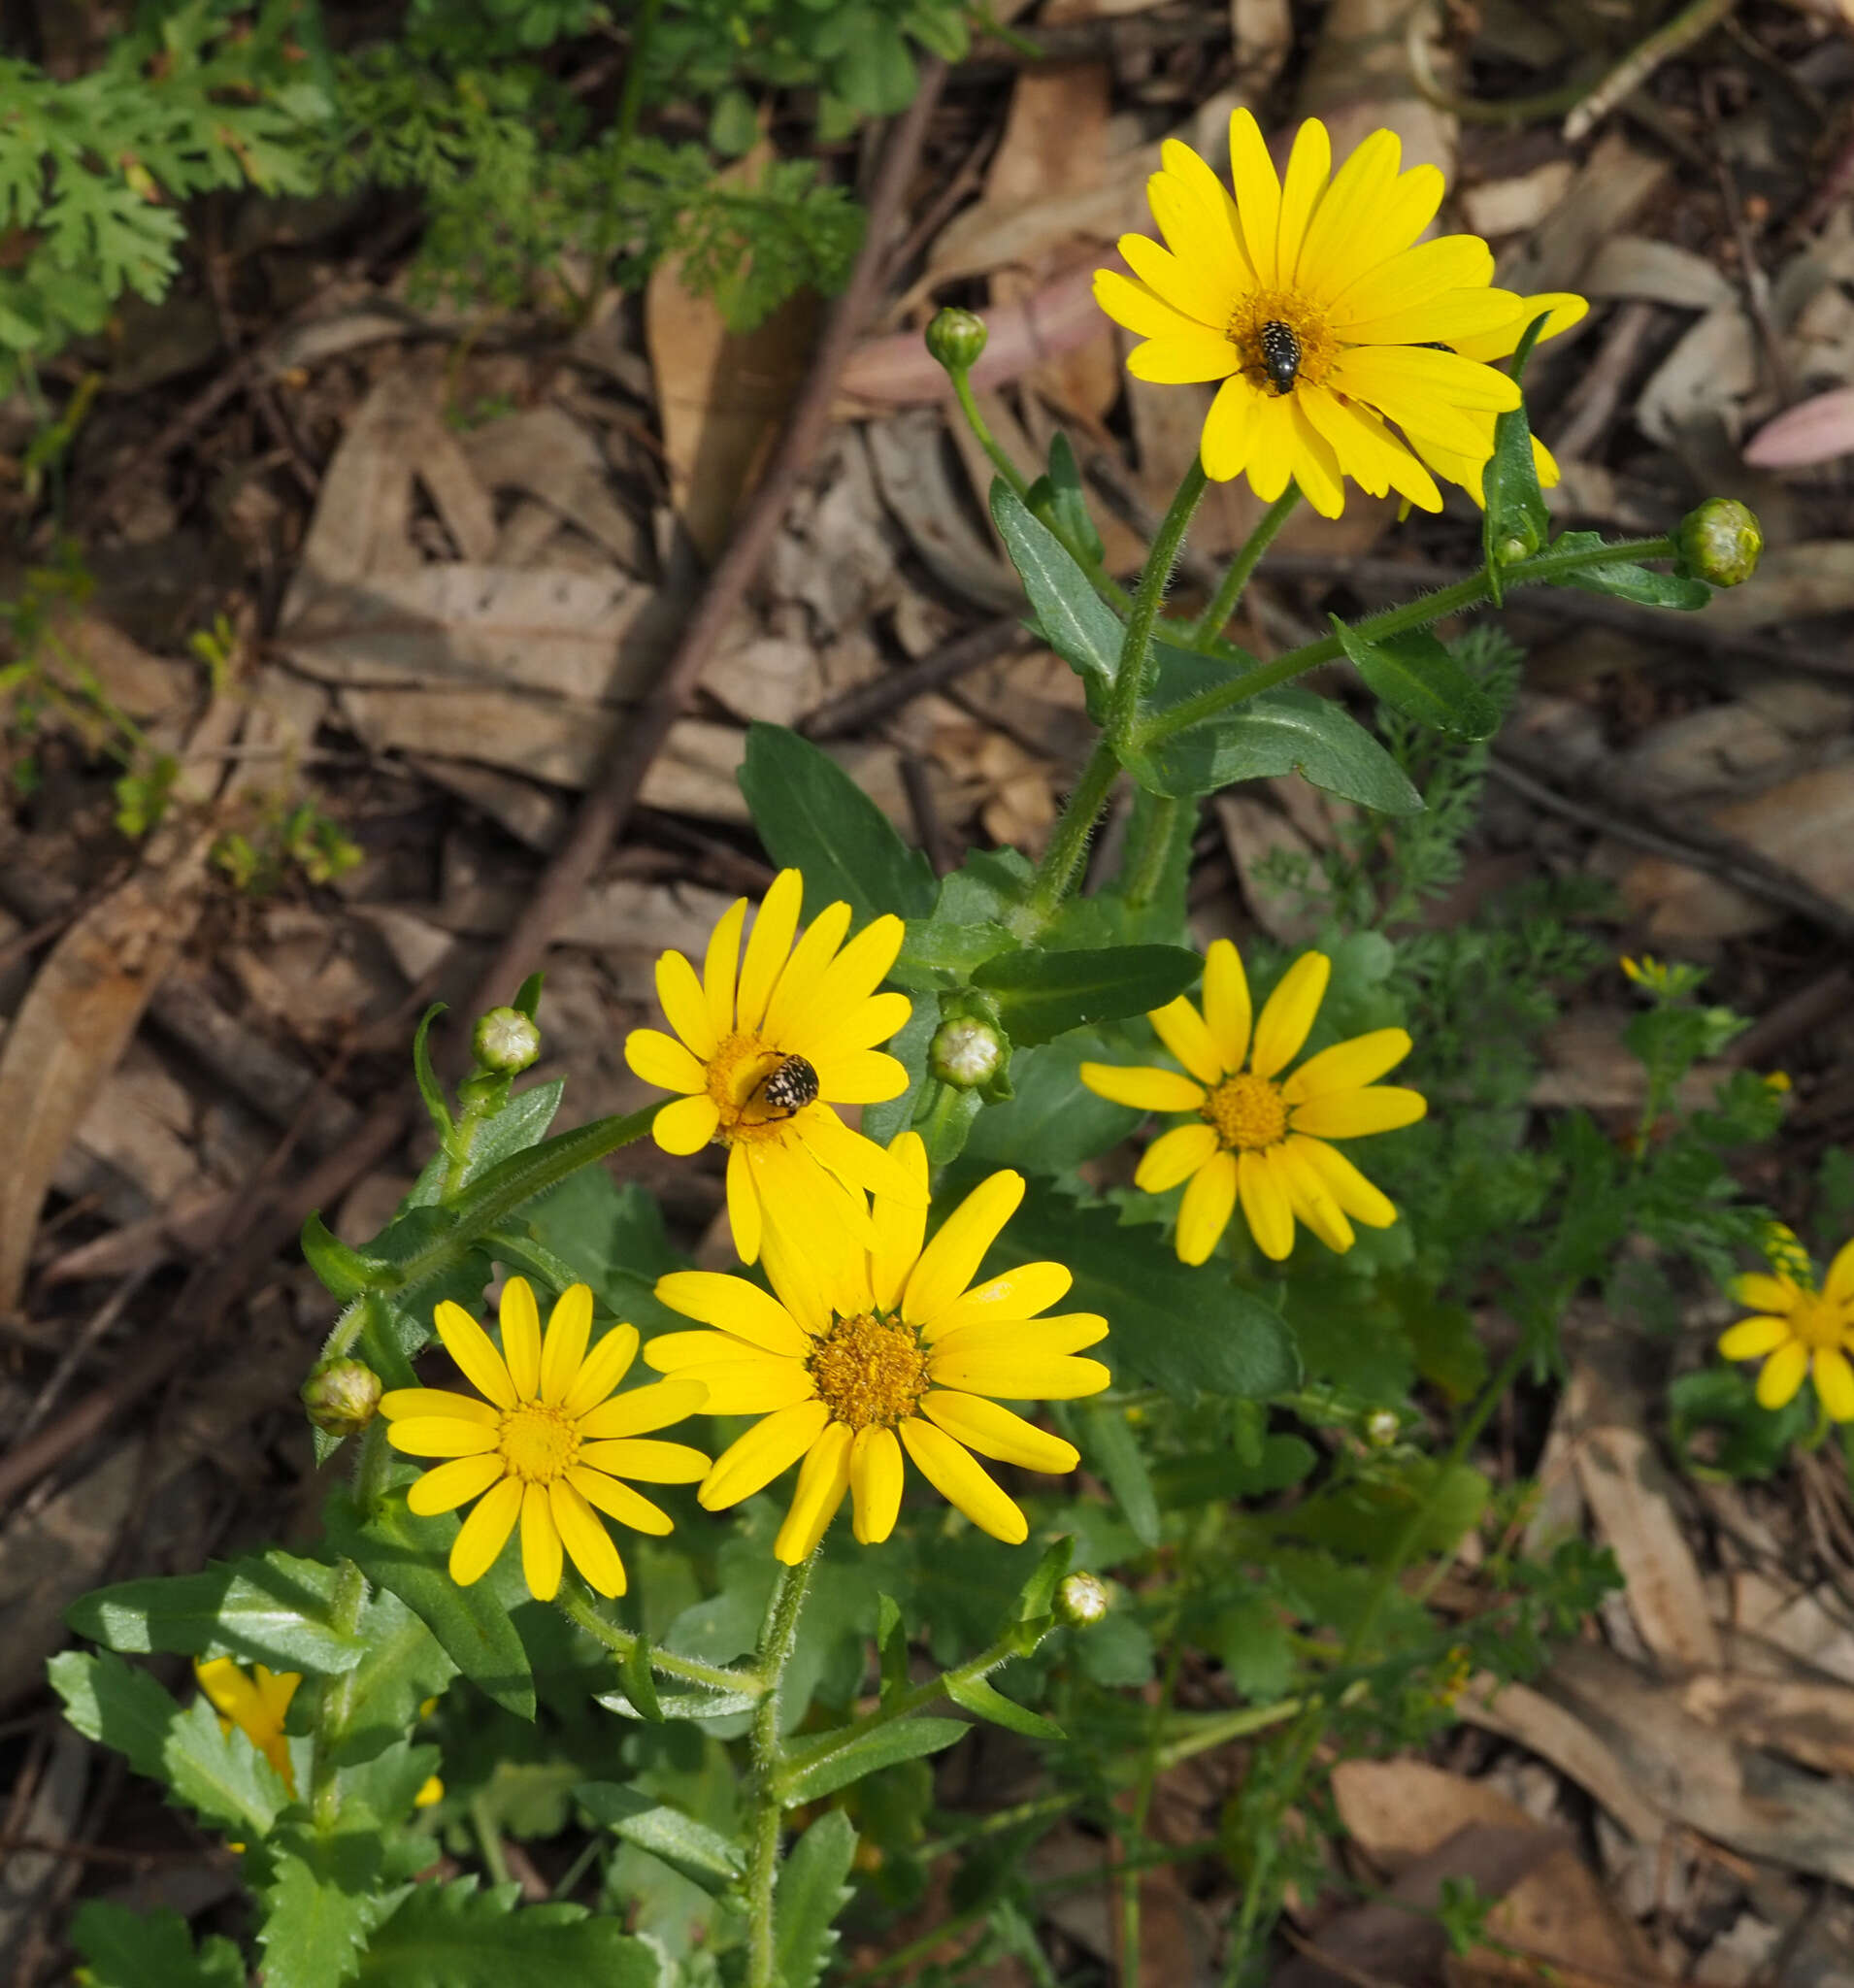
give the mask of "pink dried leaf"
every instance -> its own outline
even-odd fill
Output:
[[[1785,411],[1764,426],[1743,450],[1744,461],[1755,467],[1776,469],[1822,463],[1854,451],[1854,387],[1840,387],[1819,394]]]

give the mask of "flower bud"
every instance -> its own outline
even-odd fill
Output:
[[[1401,1432],[1401,1421],[1396,1412],[1388,1408],[1379,1408],[1371,1412],[1365,1423],[1365,1437],[1372,1446],[1379,1448],[1387,1447],[1396,1441]]]
[[[541,1051],[541,1034],[534,1020],[517,1009],[504,1007],[489,1011],[478,1020],[473,1037],[473,1052],[480,1066],[488,1071],[504,1075],[515,1075],[532,1065]]]
[[[1054,1612],[1059,1621],[1073,1628],[1092,1627],[1106,1618],[1111,1604],[1110,1591],[1105,1582],[1092,1574],[1076,1573],[1068,1575],[1059,1583],[1054,1600]]]
[[[946,308],[940,311],[930,322],[924,335],[927,348],[934,360],[950,373],[963,373],[977,363],[986,348],[988,332],[985,322],[976,313],[956,308]]]
[[[1711,497],[1683,518],[1674,535],[1679,571],[1724,588],[1741,584],[1754,575],[1763,547],[1763,534],[1755,514],[1740,501]]]
[[[997,1073],[1003,1053],[1003,1044],[997,1031],[984,1021],[972,1017],[956,1017],[943,1022],[932,1039],[929,1054],[929,1068],[933,1076],[955,1089],[970,1090],[985,1083]]]
[[[373,1419],[383,1389],[379,1375],[358,1360],[344,1358],[325,1362],[314,1370],[299,1393],[312,1424],[328,1435],[343,1436],[357,1434]]]

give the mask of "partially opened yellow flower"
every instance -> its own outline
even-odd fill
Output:
[[[1203,470],[1217,481],[1244,474],[1259,498],[1273,503],[1292,480],[1323,515],[1341,514],[1345,477],[1375,496],[1394,490],[1424,510],[1440,510],[1440,493],[1419,455],[1483,461],[1492,445],[1488,416],[1520,404],[1515,382],[1461,348],[1508,324],[1520,306],[1514,293],[1492,288],[1493,256],[1482,239],[1462,234],[1418,242],[1443,197],[1443,176],[1431,164],[1401,172],[1401,142],[1390,130],[1374,131],[1334,172],[1328,132],[1316,118],[1300,126],[1284,180],[1276,173],[1253,115],[1239,109],[1230,120],[1234,199],[1206,161],[1179,141],[1168,141],[1147,190],[1166,246],[1131,233],[1118,246],[1134,276],[1099,271],[1094,295],[1108,315],[1142,339],[1127,360],[1135,377],[1160,382],[1221,381],[1201,439]]]
[[[1141,1110],[1192,1114],[1148,1146],[1136,1173],[1136,1185],[1157,1194],[1185,1182],[1175,1245],[1182,1262],[1202,1264],[1216,1246],[1239,1200],[1257,1245],[1272,1259],[1282,1260],[1292,1251],[1297,1218],[1337,1252],[1353,1246],[1352,1221],[1382,1228],[1396,1220],[1396,1208],[1328,1140],[1360,1137],[1407,1125],[1423,1117],[1427,1104],[1419,1092],[1375,1082],[1410,1051],[1410,1037],[1401,1028],[1384,1028],[1329,1047],[1283,1077],[1313,1026],[1331,973],[1329,957],[1311,950],[1294,962],[1251,1026],[1252,1002],[1235,944],[1219,940],[1206,954],[1202,1011],[1182,995],[1147,1018],[1188,1077],[1165,1069],[1081,1064],[1081,1079],[1098,1095]]]
[[[296,1792],[293,1769],[283,1726],[287,1710],[302,1680],[300,1673],[273,1673],[260,1662],[248,1673],[229,1656],[195,1662],[195,1674],[201,1688],[218,1714],[221,1732],[228,1733],[235,1725],[275,1770],[292,1795]]]
[[[804,1224],[829,1215],[868,1234],[865,1190],[908,1198],[915,1187],[878,1145],[845,1125],[832,1106],[880,1103],[901,1095],[910,1080],[902,1063],[877,1048],[908,1021],[912,1006],[901,992],[877,992],[899,951],[906,928],[893,914],[877,917],[844,944],[852,913],[846,902],[831,903],[797,936],[804,885],[799,871],[787,869],[771,885],[742,953],[746,899],[735,902],[712,935],[702,977],[677,950],[661,954],[655,971],[658,996],[675,1035],[640,1028],[626,1038],[625,1058],[639,1077],[683,1095],[657,1114],[652,1135],[662,1149],[682,1156],[715,1140],[729,1146],[726,1198],[735,1245],[744,1262],[758,1259],[766,1217]]]
[[[1848,1355],[1854,1350],[1854,1243],[1852,1240],[1837,1251],[1819,1289],[1814,1287],[1812,1267],[1801,1249],[1771,1249],[1771,1272],[1747,1274],[1733,1280],[1733,1294],[1756,1313],[1737,1322],[1719,1339],[1719,1351],[1732,1360],[1763,1359],[1755,1395],[1761,1407],[1776,1409],[1793,1400],[1805,1376],[1812,1378],[1822,1408],[1835,1422],[1854,1421],[1854,1371]]]
[[[588,1285],[574,1284],[557,1300],[543,1338],[534,1292],[525,1278],[513,1276],[505,1284],[500,1309],[501,1350],[460,1306],[447,1300],[436,1307],[435,1321],[443,1345],[482,1399],[435,1388],[390,1390],[379,1403],[394,1448],[416,1457],[446,1459],[408,1490],[408,1508],[421,1516],[445,1512],[478,1499],[449,1550],[449,1574],[462,1586],[477,1581],[491,1568],[519,1519],[524,1576],[532,1596],[546,1602],[559,1590],[563,1547],[591,1587],[609,1597],[625,1593],[627,1574],[599,1512],[644,1534],[672,1532],[672,1518],[619,1478],[657,1483],[696,1482],[710,1469],[708,1456],[684,1444],[637,1439],[687,1417],[704,1406],[704,1390],[694,1381],[658,1382],[614,1397],[636,1355],[640,1336],[631,1324],[617,1323],[587,1352],[594,1305]]]
[[[1076,1353],[1106,1336],[1107,1321],[1092,1313],[1040,1316],[1071,1288],[1072,1273],[1054,1261],[1028,1264],[974,1286],[980,1262],[1023,1198],[1023,1176],[1010,1171],[991,1175],[955,1209],[924,1248],[927,1157],[918,1134],[903,1132],[888,1149],[917,1193],[874,1197],[875,1248],[865,1249],[824,1220],[804,1231],[769,1230],[764,1263],[775,1296],[737,1276],[700,1272],[670,1273],[655,1287],[661,1302],[712,1329],[659,1335],[644,1350],[650,1366],[707,1386],[710,1412],[764,1417],[718,1458],[697,1494],[705,1508],[721,1510],[750,1497],[802,1458],[796,1490],[774,1551],[793,1566],[811,1554],[849,1493],[856,1540],[873,1544],[888,1539],[902,1502],[905,1454],[935,1488],[980,1529],[1011,1544],[1027,1538],[1027,1520],[972,1453],[1035,1471],[1066,1474],[1079,1462],[1075,1448],[1000,1405],[1000,1400],[1076,1399],[1108,1386],[1109,1369]]]

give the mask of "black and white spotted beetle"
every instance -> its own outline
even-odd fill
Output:
[[[1291,326],[1280,320],[1268,320],[1260,328],[1259,341],[1263,368],[1276,397],[1285,395],[1294,385],[1302,360],[1302,348],[1299,338]]]
[[[820,1089],[818,1076],[813,1066],[802,1056],[790,1055],[779,1062],[754,1087],[748,1101],[763,1107],[771,1119],[788,1118],[818,1099]]]

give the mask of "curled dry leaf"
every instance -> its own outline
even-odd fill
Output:
[[[1778,469],[1823,463],[1854,451],[1854,387],[1842,386],[1814,396],[1780,414],[1765,425],[1743,449],[1744,460],[1758,468]]]

